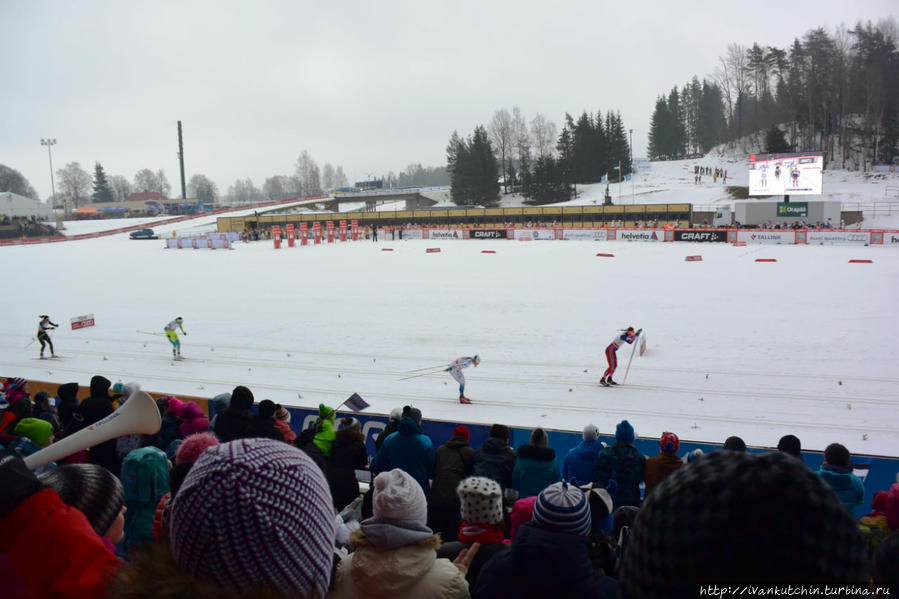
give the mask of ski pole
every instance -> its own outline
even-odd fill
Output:
[[[416,369],[414,369],[406,371],[408,373],[421,372],[419,371],[430,370],[440,368],[444,365],[435,365],[433,366]]]
[[[157,333],[144,331],[138,330],[136,332],[140,334],[151,335],[155,336],[164,335],[164,333]]]
[[[626,382],[627,377],[632,360],[636,349],[636,344],[637,338],[639,338],[642,333],[638,334],[634,341],[634,344],[632,348],[632,352],[630,357],[628,363],[624,376],[622,380],[622,383]]]
[[[32,340],[22,349],[26,349],[29,347],[36,341],[36,337],[32,337]]]
[[[440,369],[442,370],[437,370],[413,375],[397,379],[399,381],[425,376],[442,372],[443,372],[447,369]]]

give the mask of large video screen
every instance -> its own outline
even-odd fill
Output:
[[[794,195],[822,195],[823,173],[823,153],[817,152],[806,152],[808,153],[750,154],[749,185],[749,196]]]

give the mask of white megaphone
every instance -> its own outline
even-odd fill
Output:
[[[23,458],[27,467],[33,470],[56,460],[63,458],[111,439],[130,434],[154,434],[159,431],[161,424],[161,416],[154,399],[148,393],[138,390],[133,393],[119,409],[101,420],[31,455]]]

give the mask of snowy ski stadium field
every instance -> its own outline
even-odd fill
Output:
[[[842,442],[855,454],[899,456],[899,375],[896,344],[899,334],[895,298],[899,276],[899,253],[889,248],[824,246],[746,246],[680,243],[457,241],[356,242],[273,251],[271,242],[238,243],[235,250],[165,250],[162,241],[130,241],[125,234],[84,241],[0,248],[0,277],[6,282],[0,350],[2,375],[87,385],[92,374],[102,374],[115,381],[136,381],[149,390],[209,397],[243,383],[257,396],[292,406],[336,405],[356,391],[380,414],[410,402],[421,408],[426,418],[576,430],[593,421],[607,435],[621,418],[628,418],[642,437],[673,430],[683,439],[719,443],[735,433],[752,445],[774,446],[782,434],[797,433],[805,449],[822,450],[829,442]],[[631,325],[647,330],[648,354],[634,358],[626,385],[606,390],[597,384],[605,365],[603,351],[617,329]],[[410,371],[478,353],[481,367],[465,369],[470,406],[459,405],[457,387],[446,372],[399,381]],[[39,344],[28,346],[43,312],[62,326],[53,336],[60,360],[38,360]],[[184,316],[183,362],[174,362],[161,328],[176,316]],[[162,235],[211,226],[211,221],[154,227]],[[97,326],[72,332],[69,317],[93,312]],[[616,380],[622,381],[631,346],[621,349]],[[874,264],[848,264],[850,258],[872,259]],[[703,262],[684,262],[687,255],[702,254]],[[757,257],[776,258],[777,263],[755,263]],[[598,252],[614,253],[614,258],[595,257]]]

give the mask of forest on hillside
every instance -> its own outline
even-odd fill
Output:
[[[785,48],[769,46],[731,44],[720,58],[714,73],[701,79],[697,76],[680,87],[658,97],[650,122],[649,151],[650,159],[675,159],[704,154],[717,145],[744,143],[746,151],[765,151],[765,131],[774,127],[783,132],[790,151],[823,151],[828,162],[839,168],[869,170],[874,164],[889,164],[899,161],[899,31],[893,18],[876,23],[858,23],[853,27],[840,26],[832,34],[821,28],[812,29]]]

